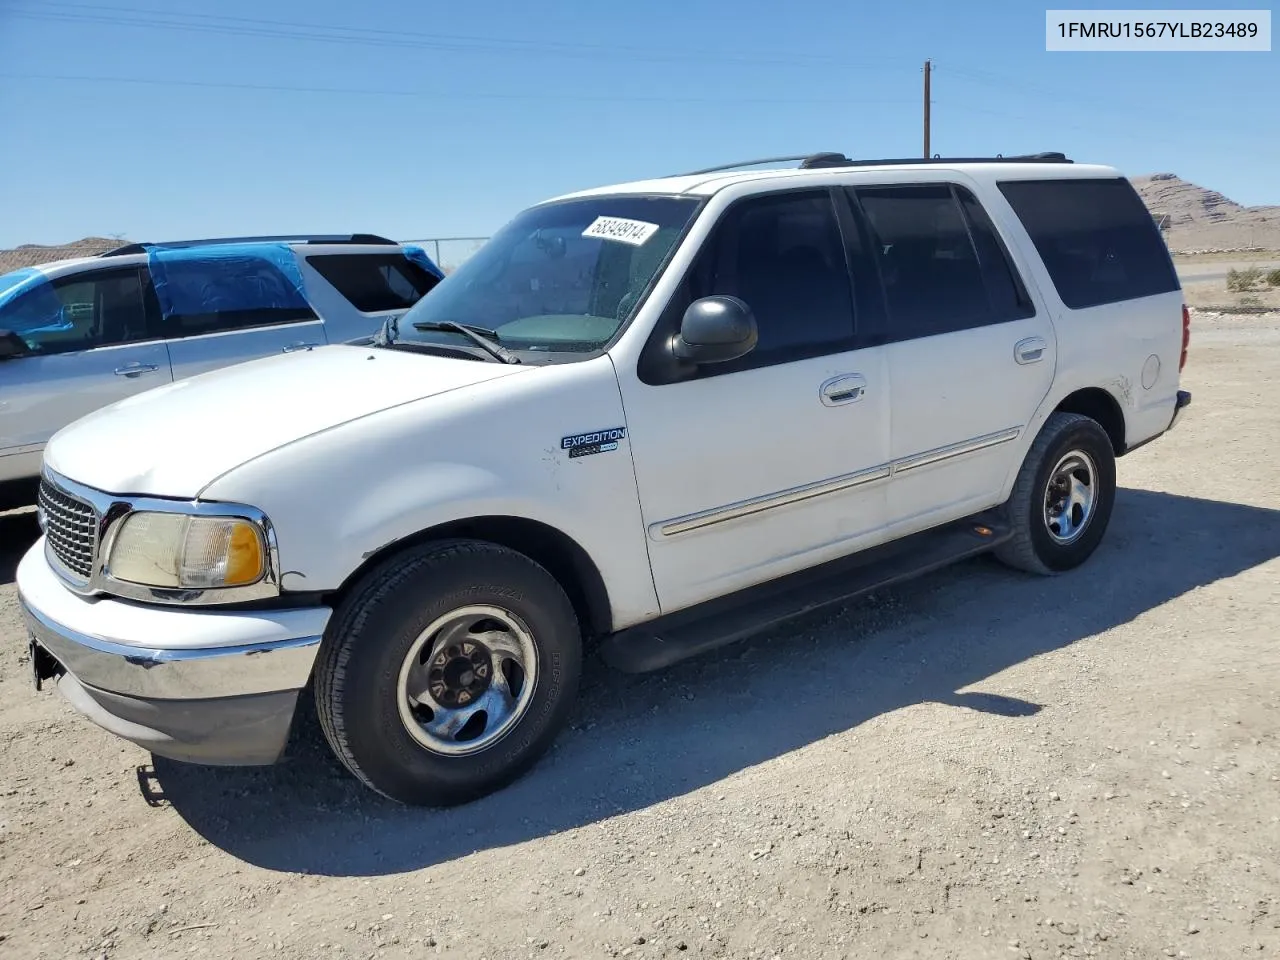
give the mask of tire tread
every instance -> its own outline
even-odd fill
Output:
[[[425,544],[393,556],[364,576],[355,590],[344,599],[329,626],[317,660],[314,677],[316,710],[325,738],[343,766],[365,786],[389,799],[397,799],[379,788],[362,768],[350,747],[341,711],[335,708],[344,698],[348,665],[357,645],[341,639],[359,634],[363,625],[380,604],[396,594],[399,588],[426,568],[447,563],[467,554],[482,556],[499,550],[536,566],[532,560],[505,547],[480,541],[446,540]]]

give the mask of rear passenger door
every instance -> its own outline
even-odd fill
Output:
[[[215,249],[162,249],[151,252],[149,263],[159,305],[161,329],[165,337],[175,380],[264,356],[322,346],[327,342],[323,323],[304,296],[302,280],[292,250],[285,245],[226,245]]]
[[[1182,325],[1183,294],[1170,254],[1146,206],[1131,184],[1122,177],[1001,181],[997,186],[1034,245],[1042,263],[1038,270],[1047,307],[1054,313],[1060,335],[1055,383],[1063,392],[1103,384],[1129,385],[1117,391],[1124,399],[1125,443],[1132,444],[1151,438],[1168,428],[1176,407],[1183,350]]]
[[[870,232],[887,304],[878,338],[888,345],[891,422],[889,454],[894,472],[888,490],[888,513],[897,535],[907,534],[995,505],[1009,471],[1017,466],[1018,439],[1053,383],[1056,338],[1048,315],[1036,307],[1007,248],[972,189],[956,181],[852,188],[847,195]]]

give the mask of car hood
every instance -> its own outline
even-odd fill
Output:
[[[534,368],[351,345],[333,345],[309,351],[274,356],[226,367],[141,393],[91,413],[57,432],[44,450],[46,467],[76,482],[112,493],[194,498],[215,479],[230,470],[286,444],[386,409]]]

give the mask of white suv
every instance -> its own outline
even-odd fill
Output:
[[[90,411],[157,386],[232,363],[372,335],[388,317],[403,313],[444,276],[422,249],[368,234],[333,236],[243,238],[126,245],[98,256],[60,261],[0,275],[0,509],[32,499],[43,447],[52,433]]]
[[[790,616],[986,550],[1021,569],[1053,575],[1085,562],[1104,536],[1115,500],[1115,458],[1167,431],[1191,397],[1178,389],[1189,330],[1171,257],[1135,191],[1117,171],[1048,155],[1004,159],[860,162],[823,154],[792,169],[714,171],[585,191],[526,209],[372,345],[344,345],[267,359],[180,382],[84,418],[48,444],[41,498],[42,539],[22,559],[17,576],[37,681],[57,676],[65,697],[100,726],[166,756],[209,763],[270,764],[285,751],[300,693],[313,693],[324,733],[341,762],[368,786],[401,802],[448,805],[506,784],[546,750],[571,709],[586,640],[622,670],[654,670]]]

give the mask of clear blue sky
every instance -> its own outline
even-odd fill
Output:
[[[571,189],[762,156],[832,149],[863,156],[916,155],[921,147],[921,63],[934,58],[934,151],[953,155],[1058,149],[1078,159],[1113,163],[1130,175],[1168,170],[1248,204],[1280,203],[1280,53],[1046,53],[1043,5],[1001,0],[980,4],[933,0],[910,4],[815,0],[787,5],[774,0],[542,0],[472,0],[463,4],[405,0],[209,0],[0,1],[0,115],[6,119],[0,161],[0,246],[120,233],[134,240],[271,232],[373,231],[399,239],[488,234],[526,204]]]

